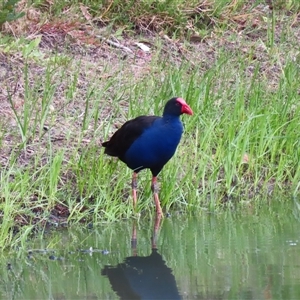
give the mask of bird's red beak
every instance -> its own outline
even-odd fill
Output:
[[[185,113],[189,115],[193,115],[193,112],[189,105],[185,104],[187,105],[183,105],[181,111],[183,113]]]
[[[177,98],[177,101],[182,105],[181,109],[181,113],[184,114],[184,113],[189,115],[193,115],[193,112],[189,105],[187,104],[185,100],[181,98]]]

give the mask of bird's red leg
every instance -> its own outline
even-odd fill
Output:
[[[154,176],[152,179],[152,182],[151,187],[154,197],[155,204],[156,206],[156,210],[157,216],[161,216],[163,215],[162,210],[160,204],[158,193],[157,179],[158,178]]]
[[[133,201],[133,205],[134,209],[136,208],[137,198],[137,174],[138,173],[134,172],[132,178],[132,191]]]

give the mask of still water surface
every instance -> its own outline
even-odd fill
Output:
[[[37,237],[28,243],[29,252],[24,250],[8,255],[1,260],[0,299],[230,299],[300,299],[300,208],[296,201],[281,203],[274,199],[271,205],[256,206],[256,208],[246,207],[238,212],[227,211],[215,214],[202,213],[197,216],[173,216],[162,221],[155,237],[155,220],[126,221],[90,229],[82,228],[73,228],[52,232],[43,237]]]

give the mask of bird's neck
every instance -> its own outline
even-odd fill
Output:
[[[175,122],[181,119],[179,117],[178,115],[168,114],[164,114],[163,116],[163,120],[167,122]]]

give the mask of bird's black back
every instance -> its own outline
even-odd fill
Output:
[[[119,157],[124,162],[124,157],[126,152],[137,138],[139,138],[144,131],[146,129],[152,126],[153,122],[160,117],[154,116],[140,116],[136,118],[131,120],[130,120],[123,124],[121,128],[116,131],[110,139],[110,140],[103,143],[102,142],[102,146],[105,147],[105,153],[111,156]]]

